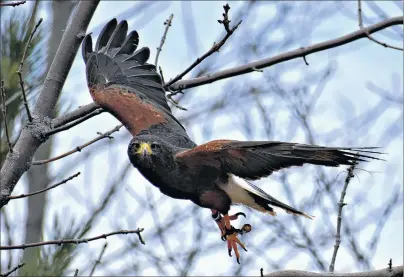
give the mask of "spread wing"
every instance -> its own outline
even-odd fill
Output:
[[[160,75],[156,71],[155,66],[147,63],[150,55],[150,48],[144,47],[137,50],[139,42],[139,36],[136,31],[132,31],[128,34],[128,25],[126,20],[122,21],[118,24],[115,18],[105,25],[96,42],[94,51],[91,34],[85,37],[82,46],[82,54],[86,67],[87,83],[93,100],[100,106],[109,112],[122,122],[134,137],[142,132],[148,131],[152,133],[156,130],[161,133],[168,133],[175,137],[184,137],[178,140],[187,142],[176,146],[185,147],[194,144],[189,138],[184,128],[172,114],[170,107],[168,106]]]
[[[176,154],[177,161],[190,167],[205,166],[215,167],[227,173],[231,173],[235,175],[246,179],[255,180],[270,175],[275,171],[293,166],[301,166],[305,163],[319,165],[336,167],[340,165],[350,165],[355,162],[360,161],[367,161],[370,159],[381,159],[369,155],[382,154],[371,150],[377,147],[362,147],[358,148],[340,147],[329,147],[273,141],[246,141],[248,142],[229,140],[216,140]]]

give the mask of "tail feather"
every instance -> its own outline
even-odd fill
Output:
[[[222,186],[222,188],[229,196],[234,204],[239,203],[247,206],[251,208],[259,211],[268,213],[276,217],[276,213],[271,206],[277,207],[282,209],[286,211],[287,213],[306,217],[306,218],[313,219],[314,217],[285,204],[271,196],[261,189],[253,184],[243,179],[230,174],[229,175],[229,182],[227,186]]]

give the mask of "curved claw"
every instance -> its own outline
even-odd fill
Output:
[[[231,255],[232,249],[230,249],[232,248],[228,249],[228,253],[230,257],[232,257],[232,253]]]
[[[246,214],[242,212],[239,212],[234,215],[238,216],[241,215],[245,217],[246,219]]]
[[[242,212],[237,212],[236,214],[229,216],[229,219],[232,220],[236,220],[240,215],[246,218],[246,214]]]
[[[239,258],[237,258],[237,263],[240,264]]]

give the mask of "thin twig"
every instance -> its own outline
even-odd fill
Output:
[[[59,127],[51,129],[50,131],[44,133],[45,137],[46,135],[47,137],[55,134],[69,129],[91,118],[104,112],[106,110],[101,109],[97,109],[92,112],[78,119],[77,120]]]
[[[28,116],[29,121],[32,122],[32,118],[28,105],[26,96],[22,74],[23,65],[25,60],[28,48],[30,48],[30,45],[32,41],[34,35],[37,30],[37,29],[42,22],[43,20],[41,17],[40,19],[36,25],[31,33],[26,45],[17,73],[18,74],[23,98],[24,105]]]
[[[63,244],[75,244],[88,243],[88,242],[100,239],[106,239],[107,237],[119,234],[137,234],[143,245],[145,243],[144,242],[140,234],[144,229],[143,228],[139,228],[135,230],[125,230],[117,231],[89,238],[79,239],[54,240],[32,243],[18,245],[4,246],[0,246],[0,250],[24,249],[33,247],[37,247],[47,245],[57,245],[61,246]]]
[[[16,199],[23,198],[31,196],[42,193],[49,190],[59,186],[65,183],[66,183],[76,177],[80,175],[81,173],[82,172],[77,172],[77,173],[69,177],[54,185],[48,187],[44,189],[32,193],[17,195],[19,196],[9,196],[8,199]]]
[[[364,28],[362,17],[362,11],[361,0],[358,0],[358,24],[361,30],[363,30],[368,38],[370,40],[374,42],[387,48],[395,49],[396,50],[403,51],[403,48],[398,47],[390,45],[386,43],[376,39]]]
[[[18,265],[9,271],[5,273],[1,273],[0,276],[0,277],[4,277],[8,276],[19,269],[20,268],[24,266],[25,264],[26,263],[22,263]]]
[[[392,268],[393,264],[392,263],[392,259],[390,258],[388,265],[388,271],[391,272],[392,272]]]
[[[44,160],[33,161],[31,165],[40,165],[55,161],[63,158],[77,152],[81,152],[82,149],[102,139],[107,138],[111,139],[114,138],[110,135],[113,133],[119,131],[119,129],[124,125],[120,124],[122,125],[118,125],[113,129],[105,133],[99,135],[99,136],[92,140],[80,146],[75,147],[73,150],[67,152],[52,158]]]
[[[93,276],[95,270],[98,264],[102,263],[101,262],[102,257],[105,251],[108,244],[106,243],[105,243],[102,249],[98,258],[95,262],[93,266],[89,275],[89,276]]]
[[[172,103],[176,108],[186,111],[188,110],[186,108],[179,105],[179,103],[172,98],[173,94],[169,93],[171,94],[169,94],[166,96],[170,103]],[[172,92],[175,93],[177,92]]]
[[[161,41],[159,47],[157,47],[157,51],[155,60],[155,64],[156,68],[158,64],[158,59],[161,51],[166,39],[167,34],[172,22],[174,16],[172,13],[169,18],[164,22],[164,25],[166,25],[166,27],[163,35],[161,39]]]
[[[81,106],[77,109],[64,115],[60,116],[56,118],[52,119],[51,125],[54,129],[81,118],[87,115],[100,108],[95,102],[91,103],[83,106]]]
[[[0,3],[0,6],[10,6],[15,7],[26,3],[26,1],[17,1],[19,2],[4,3]]]
[[[365,31],[371,34],[391,26],[403,24],[403,16],[388,19],[377,23],[361,30],[356,31],[337,38],[325,41],[306,47],[300,48],[262,59],[239,66],[212,73],[199,77],[186,80],[181,80],[176,82],[171,85],[165,85],[166,89],[175,91],[187,89],[200,86],[218,81],[224,79],[253,72],[257,69],[260,69],[291,60],[304,57],[314,53],[344,45],[357,40],[367,37]]]
[[[335,264],[336,258],[340,243],[341,243],[341,234],[342,212],[342,208],[346,205],[347,205],[344,201],[348,185],[350,181],[354,176],[353,172],[358,162],[353,162],[353,163],[347,170],[348,174],[345,180],[345,184],[343,190],[342,189],[340,200],[338,204],[339,207],[338,212],[337,226],[336,241],[334,246],[334,250],[331,262],[329,268],[329,272],[333,273],[334,271]]]
[[[218,43],[214,43],[212,47],[205,54],[200,57],[186,69],[181,73],[171,80],[166,84],[164,86],[166,89],[175,83],[180,80],[189,72],[199,64],[205,59],[211,55],[216,52],[219,52],[220,48],[224,45],[227,40],[234,32],[239,26],[242,22],[242,20],[241,20],[232,28],[230,28],[229,23],[231,22],[228,18],[228,12],[230,8],[231,7],[227,4],[223,6],[225,13],[223,13],[223,20],[218,20],[219,23],[223,25],[226,31],[226,34],[222,40]],[[172,96],[176,94],[171,94],[171,96]]]
[[[1,80],[1,92],[2,108],[3,118],[4,120],[6,137],[9,148],[10,153],[14,152],[13,151],[13,149],[9,134],[8,126],[7,121],[6,113],[5,96],[4,80]]]

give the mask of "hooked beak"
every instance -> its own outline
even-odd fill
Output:
[[[151,155],[152,153],[152,151],[150,145],[147,143],[141,143],[141,144],[139,148],[136,153],[144,158],[147,156]]]

